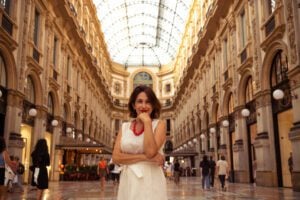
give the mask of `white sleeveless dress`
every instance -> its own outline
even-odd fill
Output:
[[[123,169],[121,173],[117,199],[120,200],[167,200],[166,181],[163,171],[161,167],[155,164],[148,162],[138,162],[138,163],[127,165],[123,165]],[[139,136],[135,136],[130,127],[130,122],[127,123],[123,123],[122,126],[121,151],[125,153],[135,154],[139,154],[143,153],[143,145],[144,133]],[[153,132],[158,124],[158,120],[153,120],[152,124]],[[163,147],[158,151],[163,155]]]

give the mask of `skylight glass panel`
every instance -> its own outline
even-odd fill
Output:
[[[127,66],[134,65],[140,65],[159,66],[170,63],[175,56],[178,50],[191,5],[193,1],[191,0],[119,0],[93,0],[97,10],[97,14],[99,18],[106,43],[111,57],[113,61]]]

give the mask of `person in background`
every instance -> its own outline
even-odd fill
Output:
[[[24,165],[20,162],[19,157],[15,156],[15,159],[14,157],[16,164],[17,171],[16,169],[17,177],[16,185],[22,192],[24,191],[22,183],[22,176],[24,172]]]
[[[290,157],[288,158],[288,162],[289,170],[291,177],[291,181],[293,184],[293,159],[292,152],[290,152]]]
[[[254,159],[252,163],[253,177],[253,185],[256,186],[256,177],[257,165],[257,161],[255,160]]]
[[[15,157],[12,155],[9,156],[11,161],[13,165],[12,167],[6,166],[8,169],[6,173],[6,174],[8,173],[10,178],[9,179],[7,183],[7,191],[11,193],[12,193],[14,188],[13,189],[13,184],[17,183],[18,182],[17,169],[17,162],[15,161]]]
[[[180,179],[180,164],[178,160],[179,159],[175,159],[174,166],[174,180],[175,184],[177,184],[178,186]]]
[[[130,122],[123,123],[121,128],[118,133],[112,157],[114,163],[121,164],[123,168],[120,179],[117,198],[119,200],[167,200],[166,179],[163,172],[164,156],[163,149],[166,138],[166,122],[158,119],[160,114],[161,107],[160,103],[152,89],[150,87],[143,85],[139,85],[134,90],[130,96],[128,104],[129,112],[132,118]]]
[[[214,161],[212,156],[210,156],[210,183],[211,187],[214,187],[215,170],[216,170],[216,162]]]
[[[48,173],[47,168],[50,164],[50,156],[48,151],[48,147],[47,143],[45,139],[39,139],[36,144],[34,150],[31,154],[32,161],[34,169],[33,170],[33,179],[34,183],[37,187],[37,200],[41,200],[43,196],[44,189],[48,189]]]
[[[289,171],[292,176],[293,168],[293,159],[292,152],[290,152],[290,158],[289,156],[288,161]]]
[[[168,162],[170,161],[166,162],[165,166],[166,176],[169,180],[171,180],[172,174],[172,166],[170,162]]]
[[[4,183],[5,181],[5,164],[9,166],[10,168],[14,168],[15,167],[12,161],[11,160],[9,155],[6,149],[6,143],[4,139],[5,138],[0,137],[0,200],[6,200],[7,188]]]
[[[106,176],[109,174],[108,167],[106,160],[105,161],[104,157],[100,157],[100,160],[97,167],[97,173],[100,178],[101,185],[100,183],[100,185],[102,189],[104,189],[105,181]]]
[[[229,173],[229,166],[226,160],[225,161],[225,156],[222,155],[220,160],[217,161],[217,174],[218,174],[221,185],[223,191],[226,191],[225,182],[225,178],[228,177]]]
[[[118,184],[119,182],[120,175],[122,168],[119,164],[114,164],[114,166],[113,170],[110,171],[112,180],[114,185]]]
[[[205,155],[204,154],[202,161],[201,161],[199,166],[200,166],[202,178],[202,188],[203,190],[208,189],[209,191],[210,187],[210,163],[207,156]]]

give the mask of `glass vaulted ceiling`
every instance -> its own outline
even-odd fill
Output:
[[[94,3],[97,9],[97,13],[111,58],[115,62],[127,66],[159,66],[170,63],[175,57],[182,39],[182,37],[190,9],[193,0],[93,0]]]

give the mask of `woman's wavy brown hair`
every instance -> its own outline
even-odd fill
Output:
[[[149,101],[153,108],[153,110],[151,114],[150,115],[151,119],[155,119],[159,118],[160,115],[161,105],[155,94],[151,88],[145,85],[138,85],[133,91],[129,99],[128,108],[130,113],[130,117],[135,118],[137,117],[137,114],[134,108],[134,105],[138,95],[142,92],[145,92],[146,96],[147,96]]]

